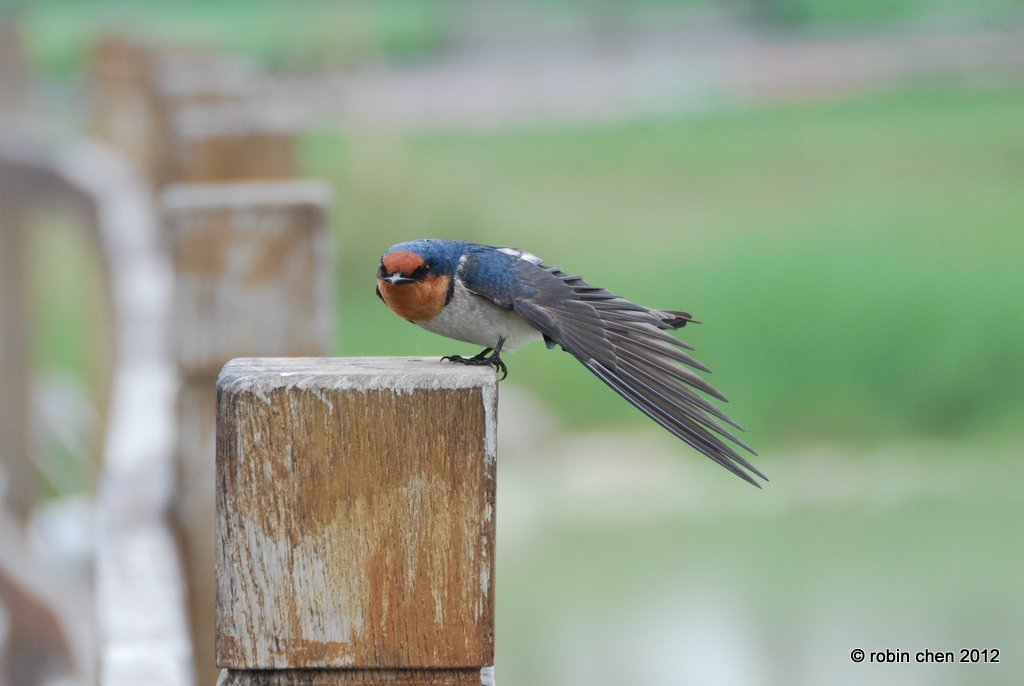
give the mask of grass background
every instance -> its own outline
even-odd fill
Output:
[[[1014,304],[1023,290],[1024,218],[1024,90],[939,86],[889,93],[840,104],[800,105],[695,118],[563,132],[394,137],[315,135],[304,142],[309,173],[329,179],[338,192],[339,351],[348,354],[442,354],[467,351],[392,317],[373,295],[372,276],[381,252],[392,242],[433,235],[522,247],[641,304],[689,310],[705,323],[681,332],[714,371],[713,382],[734,400],[732,410],[758,443],[820,439],[875,440],[901,435],[970,436],[980,432],[1017,431],[1024,412],[1024,366],[1019,346],[1024,337],[1024,312]],[[543,395],[575,426],[644,420],[564,354],[537,347],[512,356],[512,382],[526,384]]]
[[[500,3],[479,3],[468,0],[345,0],[304,0],[299,4],[282,0],[101,0],[3,0],[0,10],[16,10],[24,22],[33,61],[42,72],[60,79],[75,75],[96,31],[113,26],[127,27],[155,39],[216,46],[253,57],[273,68],[312,68],[345,66],[367,61],[414,62],[480,40],[499,40],[518,33],[556,40],[602,35],[611,30],[690,28],[697,22],[714,30],[724,16],[767,31],[829,33],[857,30],[891,31],[911,27],[1004,26],[1024,18],[1024,9],[1018,0],[859,0],[645,0],[624,5],[610,0],[516,0]]]

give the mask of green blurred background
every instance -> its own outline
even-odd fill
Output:
[[[328,179],[336,191],[337,353],[345,355],[438,355],[476,351],[417,329],[391,315],[372,294],[379,253],[393,243],[427,235],[521,247],[639,303],[690,311],[704,324],[683,330],[761,455],[756,464],[772,479],[762,492],[751,488],[669,438],[564,354],[534,347],[507,357],[511,372],[502,389],[499,498],[497,676],[500,684],[1004,684],[1024,682],[1024,502],[1020,495],[1024,406],[1024,66],[1019,47],[1010,62],[876,80],[848,89],[742,100],[720,91],[703,106],[624,117],[472,127],[348,127],[323,117],[304,136],[301,155],[308,175]],[[34,67],[49,83],[55,100],[74,97],[86,48],[98,30],[114,23],[162,40],[185,40],[245,54],[282,73],[361,69],[401,70],[457,59],[517,59],[524,53],[504,46],[596,44],[597,59],[622,36],[671,35],[676,28],[706,40],[894,44],[922,34],[939,41],[975,35],[1024,38],[1024,11],[1019,2],[784,0],[591,3],[581,1],[284,3],[269,2],[69,3],[38,0],[21,8]],[[78,378],[88,396],[103,357],[94,324],[103,294],[94,261],[55,224],[35,237],[37,373]],[[854,665],[848,655],[853,650],[1000,649],[1000,665]],[[54,494],[85,487],[71,458]]]

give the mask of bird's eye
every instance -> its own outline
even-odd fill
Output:
[[[382,263],[378,270],[378,278],[385,278],[387,275],[387,271],[383,264],[384,263]]]
[[[412,272],[411,277],[416,280],[424,280],[429,272],[429,267],[427,264],[423,264]]]

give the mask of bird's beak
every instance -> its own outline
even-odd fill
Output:
[[[414,279],[406,277],[397,272],[393,274],[385,277],[381,280],[387,281],[393,284],[396,284],[412,282],[415,280]]]

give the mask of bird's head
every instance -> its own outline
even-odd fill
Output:
[[[377,276],[377,294],[396,314],[410,321],[427,321],[438,315],[452,296],[454,272],[458,261],[457,256],[453,257],[453,251],[449,241],[428,239],[394,245],[382,257]]]

